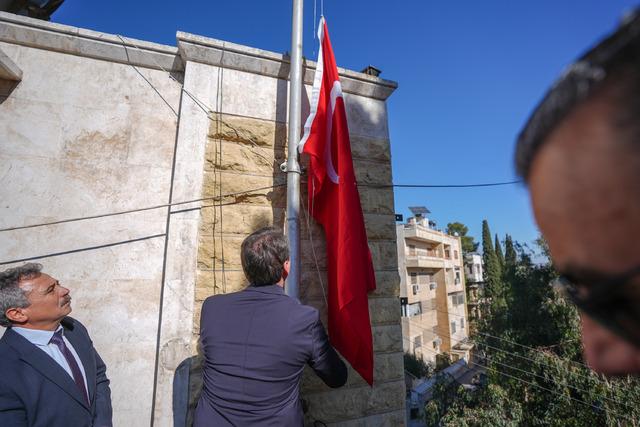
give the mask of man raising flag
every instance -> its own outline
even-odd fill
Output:
[[[299,151],[310,155],[310,165],[308,181],[309,203],[311,214],[324,228],[327,244],[329,335],[332,344],[349,362],[352,366],[369,384],[373,385],[373,347],[367,293],[376,287],[375,278],[354,171],[344,102],[338,72],[325,20],[322,16],[318,32],[321,46],[319,53],[312,94],[310,114],[305,124],[303,137],[299,145]]]

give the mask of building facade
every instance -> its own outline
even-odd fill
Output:
[[[193,405],[200,385],[198,341],[200,304],[210,295],[236,291],[246,286],[239,255],[239,245],[248,233],[266,224],[283,228],[286,202],[286,175],[278,168],[287,155],[286,127],[289,65],[288,56],[178,31],[173,47],[0,12],[0,229],[0,269],[35,260],[70,289],[74,298],[74,316],[86,324],[106,364],[111,382],[115,426],[175,426],[187,424],[189,404]],[[360,194],[378,287],[369,297],[375,364],[373,388],[351,369],[347,386],[332,391],[313,375],[305,375],[302,386],[307,421],[336,425],[404,425],[405,417],[403,361],[389,137],[386,100],[398,86],[392,81],[340,68],[356,176],[363,185]],[[303,216],[301,229],[302,275],[300,299],[320,309],[323,321],[327,321],[322,286],[327,283],[324,234],[311,219],[309,228]],[[304,62],[303,116],[307,115],[315,62]]]
[[[480,306],[484,289],[483,266],[483,260],[481,255],[476,253],[467,253],[464,258],[464,267],[467,291],[467,304],[470,324],[472,330],[481,317],[481,313]]]
[[[416,215],[405,223],[396,225],[399,273],[403,339],[403,350],[420,357],[427,362],[435,363],[437,354],[449,353],[453,360],[464,358],[468,360],[470,347],[468,340],[468,317],[466,305],[466,292],[460,239],[432,228],[427,217]]]

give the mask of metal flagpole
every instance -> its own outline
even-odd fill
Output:
[[[299,294],[300,270],[301,265],[300,258],[300,226],[299,222],[300,200],[300,167],[298,161],[297,145],[300,139],[301,121],[302,68],[302,38],[303,16],[303,0],[293,0],[290,70],[289,103],[288,153],[287,168],[287,232],[290,248],[290,271],[285,285],[286,294],[297,299]]]

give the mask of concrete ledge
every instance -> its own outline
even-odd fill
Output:
[[[164,68],[169,71],[182,71],[184,67],[175,47],[158,44],[109,34],[39,20],[0,11],[0,41],[36,48],[121,63],[129,63],[139,66],[156,69]]]
[[[22,78],[22,70],[7,56],[0,50],[0,79],[4,79],[14,81],[20,81]]]
[[[289,69],[289,58],[284,55],[264,50],[244,46],[216,39],[204,37],[180,31],[176,34],[179,53],[184,62],[191,61],[274,77],[284,79],[288,79]],[[388,98],[397,87],[398,83],[345,69],[339,67],[339,73],[342,78],[342,88],[346,92],[382,100]],[[304,60],[304,83],[312,84],[316,66],[314,61]]]

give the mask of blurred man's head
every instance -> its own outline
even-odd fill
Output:
[[[548,242],[555,266],[562,275],[561,280],[581,310],[585,356],[588,363],[596,370],[606,373],[640,372],[640,15],[635,14],[615,33],[587,53],[564,74],[539,105],[519,137],[516,156],[517,170],[530,187],[534,213],[541,230]]]
[[[288,241],[281,231],[275,228],[267,227],[255,231],[244,240],[241,246],[241,261],[245,275],[250,283],[254,286],[261,286],[277,284],[283,286],[287,275],[289,271],[289,250]]]
[[[42,266],[38,264],[30,263],[22,266],[13,268],[0,272],[0,325],[5,327],[18,326],[32,329],[55,330],[59,325],[61,320],[71,312],[71,299],[68,289],[62,286],[57,280],[46,274],[41,272]]]

